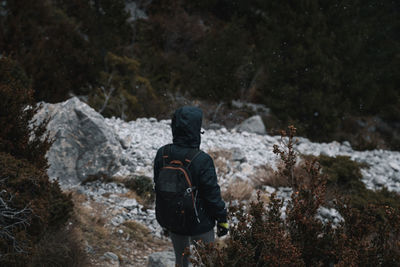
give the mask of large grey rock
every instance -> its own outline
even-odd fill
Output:
[[[261,134],[263,135],[267,133],[266,132],[265,126],[262,120],[261,116],[257,115],[249,118],[244,121],[239,125],[236,127],[238,131],[242,132],[246,131],[247,132]]]
[[[160,252],[156,252],[148,256],[148,267],[174,267],[175,265],[175,256],[173,251],[164,251]]]
[[[93,175],[104,174],[111,177],[118,170],[121,162],[122,148],[112,129],[105,124],[103,116],[98,113],[86,104],[75,97],[64,102],[56,104],[43,104],[43,108],[39,111],[35,118],[40,121],[46,118],[51,118],[47,128],[51,136],[55,141],[51,147],[47,154],[49,165],[48,174],[50,178],[54,179],[58,178],[60,183],[63,187],[75,185],[86,179],[88,175]]]

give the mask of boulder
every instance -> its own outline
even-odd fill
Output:
[[[105,123],[103,116],[75,97],[64,102],[55,104],[42,104],[41,110],[36,114],[35,119],[39,122],[45,119],[50,119],[47,129],[54,142],[47,154],[49,165],[48,174],[51,179],[59,179],[60,185],[64,187],[73,186],[80,183],[90,175],[100,175],[113,176],[119,169],[123,155],[121,145],[114,133]],[[129,164],[133,164],[124,158],[124,165]]]
[[[266,129],[261,117],[262,116],[257,115],[249,118],[244,121],[239,125],[235,128],[240,132],[246,132],[259,134],[263,135],[266,134]]]
[[[149,255],[148,260],[148,267],[175,267],[175,255],[173,251],[164,251],[160,252],[156,252]]]

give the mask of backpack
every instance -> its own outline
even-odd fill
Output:
[[[196,204],[198,190],[193,184],[193,182],[189,168],[194,159],[200,154],[200,150],[194,149],[188,152],[183,162],[176,159],[172,159],[170,155],[171,145],[164,146],[162,155],[163,159],[163,164],[158,176],[155,180],[156,204],[156,219],[161,226],[174,233],[189,233],[192,225],[197,222],[200,222],[197,211]]]

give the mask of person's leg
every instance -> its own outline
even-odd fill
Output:
[[[175,255],[176,260],[175,261],[176,265],[180,267],[187,267],[189,263],[188,260],[188,255],[184,255],[184,253],[185,249],[189,247],[189,236],[180,235],[172,233],[170,233],[170,236],[173,244]]]
[[[202,243],[203,244],[208,244],[215,241],[215,236],[214,229],[213,229],[208,232],[193,236],[190,237],[191,244],[192,244],[196,247],[198,243],[196,242],[201,241]],[[193,253],[192,249],[191,252],[192,253]],[[196,249],[195,247],[194,249]]]
[[[197,240],[198,241],[200,240],[205,244],[207,244],[215,241],[215,236],[214,229],[213,229],[208,232],[194,236],[191,236],[191,243],[195,245]]]

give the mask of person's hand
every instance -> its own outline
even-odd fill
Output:
[[[220,237],[221,237],[227,234],[229,229],[229,224],[226,222],[221,222],[217,224],[217,236]]]

